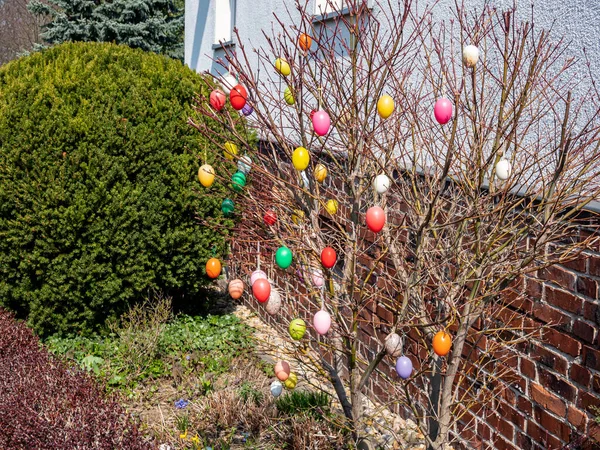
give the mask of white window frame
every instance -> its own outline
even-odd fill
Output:
[[[215,0],[215,13],[214,30],[215,34],[214,39],[214,44],[219,45],[222,43],[230,43],[233,39],[233,29],[235,25],[236,1],[234,0]]]

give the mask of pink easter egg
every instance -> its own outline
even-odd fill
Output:
[[[434,110],[434,115],[436,120],[442,125],[448,123],[452,117],[453,110],[451,101],[446,98],[441,98],[435,103]]]
[[[323,287],[325,281],[321,270],[317,269],[314,269],[311,276],[314,285],[319,288]]]
[[[320,136],[324,136],[328,133],[331,123],[330,117],[329,117],[328,113],[322,110],[318,110],[312,118],[313,127],[316,134]]]
[[[250,285],[252,286],[255,282],[256,280],[261,279],[267,279],[267,277],[264,271],[260,270],[256,270],[251,274]]]
[[[313,325],[315,330],[321,335],[325,335],[329,331],[331,324],[331,317],[329,313],[323,310],[321,310],[315,314],[313,321]]]

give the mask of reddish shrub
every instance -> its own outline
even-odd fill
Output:
[[[57,359],[40,346],[38,339],[26,325],[15,320],[12,314],[0,309],[0,449],[147,449],[152,447],[145,440],[125,411],[114,399],[107,396],[99,385],[87,374]]]

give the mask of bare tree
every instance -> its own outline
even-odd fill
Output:
[[[273,288],[281,286],[289,310],[312,322],[312,314],[323,308],[333,317],[331,329],[323,336],[312,330],[301,342],[309,342],[319,356],[311,361],[330,381],[356,439],[360,438],[364,416],[362,397],[373,371],[386,368],[386,354],[407,356],[414,367],[408,379],[390,379],[390,391],[413,415],[430,448],[443,449],[458,437],[457,420],[465,421],[473,407],[491,401],[510,383],[511,367],[507,362],[516,346],[545,331],[529,325],[518,306],[527,294],[527,282],[542,268],[575,258],[596,241],[595,230],[588,231],[585,209],[598,196],[599,146],[598,96],[592,84],[572,77],[575,61],[566,57],[564,41],[552,41],[548,32],[518,19],[516,9],[501,13],[489,7],[473,15],[458,3],[447,21],[434,23],[431,8],[405,0],[401,6],[385,0],[372,9],[360,0],[347,1],[348,13],[315,23],[304,1],[296,0],[292,26],[277,17],[278,28],[265,34],[270,48],[247,48],[239,35],[239,45],[221,61],[249,91],[248,103],[254,108],[246,135],[235,130],[240,116],[212,108],[207,98],[198,100],[199,118],[189,121],[221,148],[229,140],[252,156],[252,182],[240,197],[240,222],[232,238],[234,251],[229,262],[230,273],[245,277],[255,270],[258,247],[263,265],[270,268]],[[292,250],[297,271],[278,269],[272,258],[281,245]],[[331,119],[331,129],[320,137],[310,121],[314,110],[324,110]],[[309,149],[310,163],[303,172],[291,165],[296,147]],[[382,212],[371,207],[381,207],[387,221],[380,232],[369,231],[364,219]],[[325,246],[337,251],[337,263],[330,269],[322,266],[320,257]],[[372,318],[375,304],[393,314],[386,324]],[[217,133],[203,125],[202,116],[218,119],[224,127]],[[378,100],[388,94],[396,107],[390,117]],[[281,75],[272,65],[276,57],[291,65]],[[253,147],[253,132],[263,139],[260,152]],[[449,352],[444,355],[442,338],[452,338]],[[322,184],[319,179],[319,164],[329,172]],[[309,50],[302,49],[306,41],[305,32],[314,41]],[[318,274],[325,278],[324,288],[319,288]],[[251,56],[254,52],[260,62],[256,67]],[[267,211],[276,222],[262,218]],[[305,354],[299,342],[297,356]],[[308,303],[310,316],[301,310]],[[216,174],[225,182],[229,174]],[[385,345],[399,339],[400,346]]]
[[[21,53],[31,50],[35,44],[41,42],[40,36],[41,28],[46,18],[35,16],[28,11],[27,6],[28,0],[5,0],[0,3],[0,65],[18,57]]]

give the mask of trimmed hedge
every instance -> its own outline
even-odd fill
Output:
[[[41,347],[37,338],[25,324],[17,322],[12,315],[0,308],[0,449],[107,449],[128,449],[137,450],[153,448],[145,439],[123,409],[114,399],[107,397],[103,391],[89,375],[58,360]]]
[[[19,318],[25,318],[38,334],[87,332],[99,327],[109,317],[118,316],[152,289],[194,303],[201,287],[209,281],[204,273],[206,259],[224,252],[231,220],[223,218],[219,207],[228,187],[218,182],[209,190],[201,189],[196,177],[205,143],[201,134],[187,124],[195,92],[207,96],[210,88],[201,77],[176,60],[124,46],[99,43],[66,43],[12,62],[0,68],[0,304],[16,312]],[[199,225],[197,216],[208,219],[223,231],[219,233]],[[209,161],[219,171],[221,163],[209,152]]]

